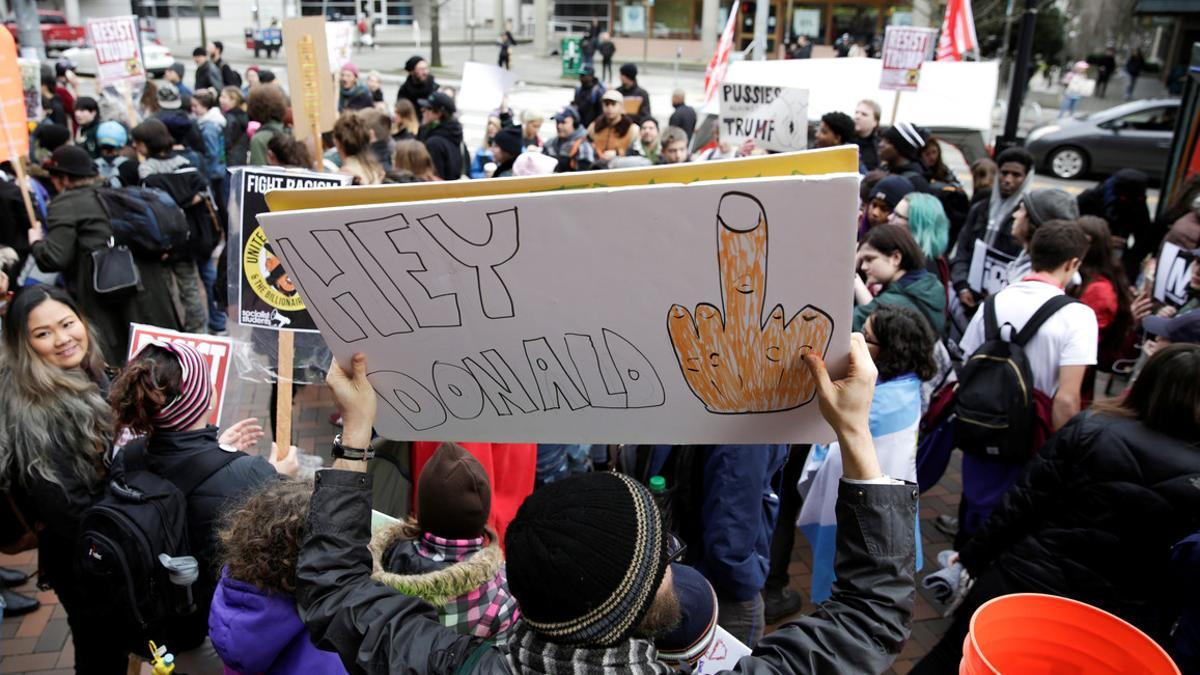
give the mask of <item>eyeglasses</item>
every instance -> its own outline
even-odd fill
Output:
[[[668,533],[667,552],[668,564],[681,562],[687,550],[687,545],[674,534]]]

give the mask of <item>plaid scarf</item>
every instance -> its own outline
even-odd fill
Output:
[[[518,624],[513,635],[506,645],[508,663],[514,673],[548,675],[666,675],[676,672],[657,658],[657,650],[651,641],[636,639],[631,639],[609,648],[593,648],[564,645],[547,642],[523,622]]]
[[[467,539],[446,539],[426,532],[413,542],[418,552],[422,557],[439,562],[449,561],[458,562],[465,560],[484,548],[486,538],[482,537]]]

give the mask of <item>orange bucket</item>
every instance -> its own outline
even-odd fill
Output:
[[[1180,674],[1179,669],[1160,646],[1140,630],[1113,615],[1088,604],[1062,597],[1039,594],[1013,594],[996,598],[980,606],[971,619],[969,632],[965,640],[959,675],[1139,675]]]

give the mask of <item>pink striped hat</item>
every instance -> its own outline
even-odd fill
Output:
[[[196,349],[183,343],[163,342],[152,343],[170,352],[178,358],[182,371],[179,395],[167,404],[155,415],[154,424],[156,429],[166,431],[178,431],[187,430],[208,413],[213,394],[212,384],[210,380],[208,364]]]

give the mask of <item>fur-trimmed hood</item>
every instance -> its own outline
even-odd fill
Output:
[[[439,607],[485,584],[496,576],[504,563],[496,532],[490,528],[486,528],[487,545],[468,559],[457,563],[447,561],[439,563],[425,559],[421,561],[445,567],[422,573],[409,573],[390,570],[397,558],[418,557],[416,550],[392,552],[395,546],[402,545],[412,548],[412,542],[422,536],[416,520],[410,518],[380,529],[373,534],[370,545],[373,562],[372,578],[407,595],[419,597]]]

